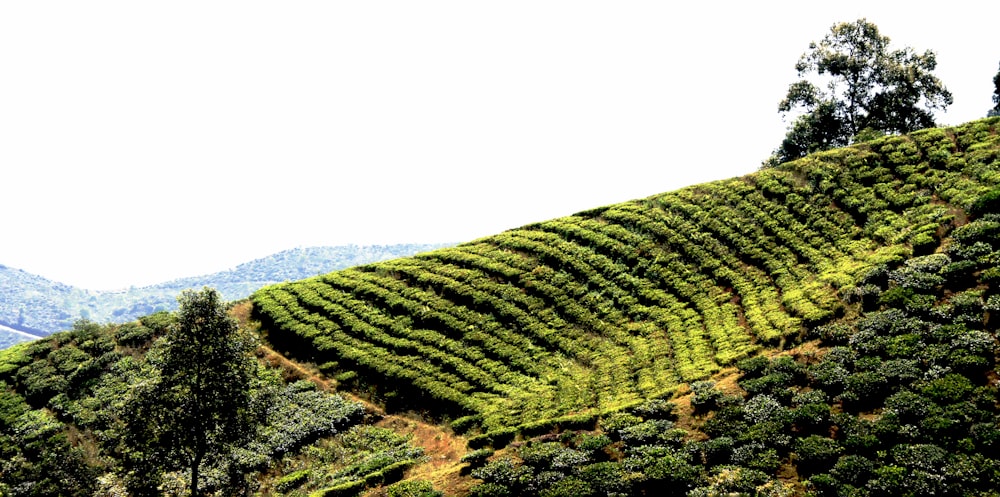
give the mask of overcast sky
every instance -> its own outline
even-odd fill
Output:
[[[288,248],[318,245],[466,241],[528,223],[754,171],[782,139],[786,124],[775,109],[795,76],[796,59],[834,23],[867,17],[897,46],[936,51],[939,75],[956,100],[938,122],[955,125],[984,116],[991,106],[992,80],[1000,61],[996,32],[1000,3],[952,1],[929,8],[918,2],[700,2],[564,1],[168,1],[44,1],[0,2],[0,263],[89,289],[113,289],[217,271]]]

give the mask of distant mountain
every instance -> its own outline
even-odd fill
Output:
[[[208,286],[215,288],[228,300],[244,298],[265,285],[302,279],[344,268],[411,255],[447,246],[449,244],[398,244],[393,245],[344,246],[299,248],[284,251],[213,274],[178,279],[160,284],[117,291],[92,291],[56,282],[21,270],[0,265],[0,348],[30,338],[24,335],[43,336],[71,328],[73,321],[83,318],[99,322],[123,322],[161,310],[176,309],[176,296],[184,289]]]

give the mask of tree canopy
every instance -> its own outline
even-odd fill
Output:
[[[252,337],[240,329],[223,304],[217,291],[207,287],[200,291],[185,291],[178,298],[180,306],[177,321],[149,353],[151,379],[139,384],[129,407],[132,415],[128,423],[128,432],[134,446],[139,448],[129,462],[136,484],[154,489],[159,475],[168,470],[183,469],[189,472],[189,488],[193,496],[199,495],[200,475],[205,464],[231,453],[233,449],[254,437],[257,426],[253,392],[257,371],[257,363],[253,355],[256,345]]]
[[[989,111],[988,116],[996,116],[1000,115],[1000,69],[994,77],[993,81],[995,86],[993,97],[994,107]]]
[[[890,39],[880,34],[877,26],[862,18],[854,22],[836,23],[822,40],[812,43],[795,66],[800,80],[790,85],[786,97],[779,103],[779,113],[799,113],[791,125],[785,138],[768,163],[775,164],[800,157],[812,152],[847,145],[855,141],[859,134],[875,133],[904,133],[935,126],[933,110],[945,108],[953,102],[952,95],[932,72],[937,65],[935,53],[929,50],[920,55],[909,47],[894,50],[889,47]]]

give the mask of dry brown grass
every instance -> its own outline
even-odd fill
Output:
[[[464,465],[460,460],[468,451],[467,440],[438,425],[428,423],[413,414],[386,414],[382,408],[348,392],[337,392],[335,382],[318,372],[289,359],[265,345],[260,345],[257,356],[270,365],[281,369],[287,380],[307,380],[313,382],[322,390],[338,394],[365,405],[367,411],[379,419],[375,425],[411,438],[411,443],[424,449],[426,460],[407,471],[404,479],[424,480],[432,482],[435,489],[443,491],[447,495],[467,495],[474,481],[471,477],[461,474],[461,470]],[[372,497],[386,494],[383,488],[375,488],[364,494]]]
[[[466,464],[459,461],[468,450],[467,439],[454,434],[438,425],[428,423],[413,415],[387,415],[375,425],[394,431],[399,434],[412,437],[411,443],[423,448],[426,461],[411,468],[405,475],[405,479],[430,481],[436,490],[442,491],[446,495],[467,495],[471,487],[475,482],[471,477],[461,475],[461,469]],[[371,497],[382,495],[382,489],[375,489],[365,494]]]

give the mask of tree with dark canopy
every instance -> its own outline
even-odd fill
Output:
[[[134,451],[126,461],[127,477],[134,493],[154,492],[165,471],[183,470],[189,472],[189,487],[192,497],[203,493],[201,478],[203,469],[232,453],[233,449],[253,438],[258,425],[254,405],[253,388],[258,369],[254,354],[256,343],[252,336],[240,329],[215,290],[206,288],[200,291],[185,291],[178,298],[180,305],[177,320],[149,352],[150,374],[147,379],[136,384],[130,401],[126,432]]]
[[[880,35],[877,26],[862,18],[854,22],[836,24],[821,41],[811,43],[808,51],[802,55],[796,66],[800,80],[790,85],[786,98],[778,105],[781,113],[802,112],[793,122],[783,142],[765,165],[770,166],[801,157],[813,152],[851,144],[861,135],[888,133],[904,133],[935,126],[933,110],[945,108],[953,102],[952,95],[932,72],[936,67],[936,55],[929,50],[920,55],[909,47],[893,51],[889,47],[890,38]]]
[[[994,90],[993,98],[994,106],[988,113],[988,117],[996,116],[1000,116],[1000,71],[999,69],[996,75],[995,75],[993,80],[995,89]]]

